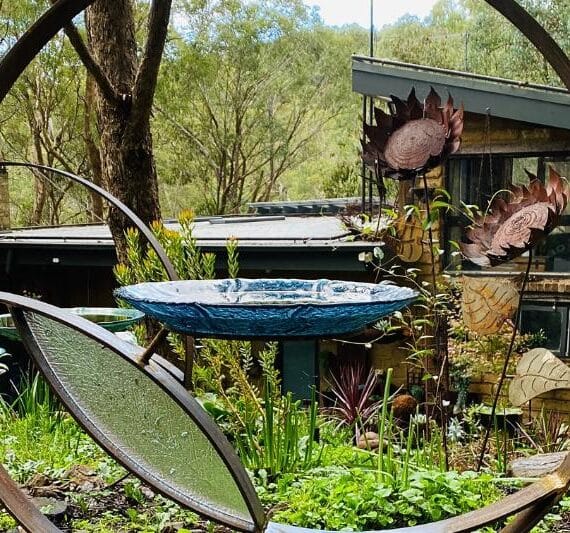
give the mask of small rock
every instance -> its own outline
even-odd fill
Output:
[[[154,499],[155,495],[155,492],[145,485],[141,485],[140,488],[141,491],[146,498],[150,500]]]
[[[357,447],[361,449],[365,449],[374,450],[379,448],[379,434],[370,431],[360,435],[357,442]]]

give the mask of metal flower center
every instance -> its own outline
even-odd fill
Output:
[[[410,121],[394,132],[387,141],[384,154],[387,162],[392,168],[411,170],[417,169],[425,165],[431,157],[438,156],[442,153],[445,143],[445,129],[441,124],[432,119],[425,118]]]
[[[535,244],[532,239],[534,230],[545,232],[548,225],[551,212],[550,207],[548,203],[541,202],[528,206],[524,207],[515,213],[510,217],[499,227],[492,240],[490,251],[498,255],[504,255],[504,251],[510,248],[519,248],[523,249]]]

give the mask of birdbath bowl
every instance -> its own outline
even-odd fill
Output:
[[[115,332],[124,331],[139,321],[144,317],[144,313],[135,309],[92,307],[74,307],[67,310],[95,323],[110,331]],[[0,317],[0,336],[16,341],[20,341],[20,337],[14,325],[12,318],[10,314],[2,314]]]
[[[406,306],[416,298],[417,293],[411,289],[387,283],[374,284],[326,280],[274,279],[243,279],[200,280],[148,283],[126,286],[116,290],[115,295],[141,311],[165,324],[171,330],[198,336],[218,338],[249,339],[318,338],[339,336],[360,331],[367,325]]]

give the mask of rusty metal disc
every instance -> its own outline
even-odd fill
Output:
[[[438,156],[442,153],[445,143],[445,130],[441,124],[432,119],[419,119],[410,121],[394,132],[388,140],[386,144],[384,155],[387,162],[391,167],[397,170],[402,169],[411,170],[419,168],[425,165],[431,157]]]

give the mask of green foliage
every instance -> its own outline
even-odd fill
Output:
[[[4,399],[0,400],[0,452],[9,471],[18,481],[25,482],[35,475],[42,474],[50,478],[60,478],[67,471],[77,464],[84,464],[94,467],[107,477],[113,477],[123,470],[107,459],[105,455],[62,408],[44,380],[37,374],[32,378],[24,381],[16,401],[10,406]]]
[[[215,275],[215,254],[201,252],[198,247],[193,233],[194,213],[187,210],[180,213],[178,219],[180,226],[179,231],[168,230],[161,222],[156,222],[151,225],[151,229],[166,252],[181,279],[212,279]],[[113,271],[119,284],[126,285],[150,281],[164,281],[169,278],[154,250],[142,244],[139,232],[135,229],[128,229],[126,233],[127,249],[127,262],[116,265]],[[228,256],[228,268],[233,276],[237,275],[238,267],[238,243],[236,239],[230,239],[227,244]]]
[[[78,57],[66,37],[62,33],[52,39],[20,77],[0,107],[0,123],[1,157],[60,167],[67,171],[83,173],[87,178],[92,177],[90,167],[86,157],[83,131],[85,115],[84,94],[85,76]],[[82,223],[93,220],[85,206],[89,204],[89,196],[83,187],[70,187],[70,181],[45,173],[14,169],[10,171],[11,216],[13,225],[57,224],[72,221]],[[0,24],[8,37],[5,41],[12,43],[16,36],[20,36],[45,9],[45,3],[29,0],[8,4],[0,2]],[[69,197],[73,200],[73,204],[67,204],[62,200]]]
[[[270,386],[265,386],[263,413],[259,419],[245,427],[243,433],[238,433],[234,436],[237,449],[245,466],[262,476],[273,479],[278,475],[286,473],[305,470],[315,462],[313,451],[317,449],[315,441],[316,435],[318,406],[313,392],[308,410],[302,409],[300,400],[293,401],[292,394],[288,393],[284,396],[275,397],[270,390]]]
[[[93,517],[71,520],[71,529],[75,531],[103,533],[124,533],[136,531],[142,533],[153,533],[169,531],[173,524],[176,524],[176,532],[181,533],[188,533],[196,528],[199,519],[194,513],[184,510],[169,500],[158,495],[148,498],[140,490],[140,485],[137,480],[123,485],[127,497],[127,485],[132,486],[128,491],[137,490],[141,492],[138,501],[131,500],[133,507],[127,507],[119,513],[117,509],[107,509]],[[77,495],[73,496],[72,503],[77,504]],[[101,496],[108,497],[107,490]]]
[[[537,49],[511,24],[499,13],[484,2],[476,0],[439,0],[434,6],[429,17],[423,20],[416,17],[404,17],[379,33],[377,45],[385,57],[407,62],[465,71],[550,85],[562,85],[559,79]],[[570,46],[567,24],[567,0],[521,0],[521,4],[538,20],[567,52]]]
[[[193,234],[194,213],[188,209],[180,213],[178,219],[180,226],[179,231],[168,230],[161,222],[154,222],[150,228],[166,252],[180,278],[185,279],[211,279],[215,278],[216,255],[212,253],[204,253],[198,248],[196,239]],[[127,229],[126,238],[127,247],[126,252],[127,258],[126,262],[117,264],[113,270],[117,282],[121,285],[127,285],[152,281],[168,281],[168,276],[155,251],[142,243],[140,233],[135,229]],[[237,239],[231,237],[227,242],[227,269],[230,277],[237,277],[239,270],[239,243]],[[176,354],[183,360],[185,356],[185,348],[183,338],[176,334],[170,334],[168,338]],[[144,344],[146,336],[145,328],[141,326],[136,326],[135,331],[140,342]],[[224,343],[206,340],[205,344],[209,346],[224,346]],[[196,368],[196,374],[200,376],[200,369]]]
[[[181,13],[190,23],[181,29],[181,38],[173,42],[171,53],[167,57],[158,93],[160,120],[168,150],[165,159],[159,158],[159,165],[169,168],[177,167],[168,180],[175,183],[193,182],[199,194],[195,199],[201,213],[218,214],[240,211],[247,201],[267,200],[276,188],[278,179],[290,167],[296,165],[313,133],[323,121],[314,102],[322,93],[322,74],[312,72],[306,61],[316,40],[305,30],[314,24],[302,2],[292,0],[276,2],[237,2],[220,0],[204,4],[199,8],[184,6]],[[186,95],[173,105],[172,96],[179,93]],[[192,34],[191,39],[184,37],[187,32]]]
[[[354,530],[368,530],[420,524],[441,519],[478,508],[499,498],[500,492],[489,475],[477,475],[471,472],[462,473],[424,470],[412,473],[408,482],[402,486],[396,481],[389,483],[379,481],[375,472],[357,468],[348,469],[338,468],[327,471],[319,471],[285,488],[280,498],[287,502],[287,509],[276,514],[273,520],[304,527],[333,530],[345,529]]]
[[[197,398],[223,429],[236,448],[244,465],[261,476],[272,479],[283,473],[306,469],[318,460],[318,447],[315,442],[316,436],[318,406],[314,394],[307,409],[301,406],[301,401],[294,401],[291,394],[281,395],[279,374],[275,367],[276,345],[271,345],[257,354],[257,362],[253,359],[249,342],[218,342],[205,344],[200,357],[199,374],[196,379],[197,386],[204,392]],[[261,372],[261,391],[250,379],[249,374],[257,363]]]
[[[2,512],[1,514],[0,512],[0,530],[3,531],[8,531],[14,529],[18,526],[17,522],[7,513]]]

